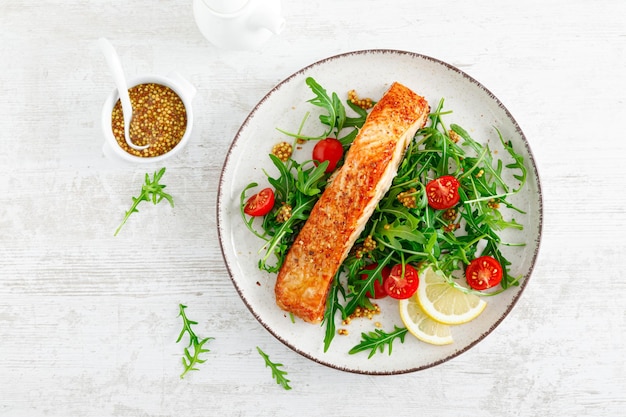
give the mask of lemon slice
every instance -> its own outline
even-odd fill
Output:
[[[445,345],[453,342],[449,326],[438,322],[432,319],[424,313],[417,300],[416,294],[407,299],[399,300],[399,309],[401,318],[408,331],[418,339],[424,342],[435,345]]]
[[[428,316],[434,320],[444,324],[459,324],[466,323],[474,319],[482,313],[487,303],[479,297],[473,294],[466,293],[454,287],[448,283],[442,273],[433,269],[429,265],[420,274],[420,282],[416,293],[416,297],[422,309]]]

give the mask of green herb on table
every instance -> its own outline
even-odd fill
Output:
[[[272,377],[276,380],[277,384],[281,385],[285,390],[289,390],[292,388],[289,384],[290,380],[286,378],[287,372],[278,368],[284,365],[280,363],[273,363],[270,359],[268,355],[266,354],[257,346],[256,348],[258,352],[263,358],[267,367],[270,367],[272,371]]]
[[[165,199],[169,202],[172,207],[174,207],[173,199],[171,195],[164,192],[165,185],[159,183],[167,168],[163,167],[159,171],[154,173],[151,181],[149,174],[145,173],[145,183],[142,187],[140,195],[137,197],[132,197],[133,203],[130,209],[125,213],[125,217],[113,235],[116,236],[119,232],[130,216],[132,214],[138,211],[137,207],[141,201],[152,201],[155,205]]]
[[[185,333],[188,333],[189,337],[189,344],[184,350],[184,354],[182,361],[184,367],[184,371],[180,376],[181,380],[190,370],[198,370],[195,365],[205,363],[207,359],[200,359],[200,354],[207,353],[210,351],[204,348],[204,346],[208,341],[213,339],[211,336],[200,340],[193,330],[191,325],[196,325],[198,323],[187,318],[184,309],[188,307],[179,303],[179,308],[180,312],[178,316],[182,317],[183,323],[183,328],[176,342],[177,343],[181,341]],[[193,353],[190,353],[189,348],[193,346]]]

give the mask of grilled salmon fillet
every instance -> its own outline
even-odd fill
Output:
[[[418,129],[425,125],[430,109],[426,100],[401,84],[395,82],[374,107],[346,155],[344,165],[335,173],[335,177],[322,194],[289,251],[278,274],[275,288],[276,302],[278,306],[308,322],[319,323],[323,317],[328,291],[335,275],[381,199],[389,188],[408,145]]]

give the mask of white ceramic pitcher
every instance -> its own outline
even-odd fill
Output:
[[[237,50],[256,49],[272,36],[281,33],[285,25],[285,21],[281,15],[281,5],[280,0],[193,0],[193,8],[195,21],[202,34],[212,43],[220,48]]]

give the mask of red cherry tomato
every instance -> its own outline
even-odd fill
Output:
[[[403,267],[401,263],[392,268],[388,277],[384,282],[384,289],[390,297],[397,299],[405,299],[410,297],[415,293],[418,288],[419,282],[418,272],[409,264],[404,265],[404,277],[402,274]]]
[[[450,208],[457,204],[460,198],[458,191],[460,184],[456,178],[452,176],[446,175],[447,176],[442,176],[429,182],[426,186],[426,191],[429,205],[433,208],[438,210],[442,210]]]
[[[244,207],[244,212],[251,216],[262,216],[268,213],[273,207],[275,198],[274,191],[270,188],[265,188],[258,193],[249,198]]]
[[[318,163],[329,161],[328,165],[325,172],[331,172],[335,169],[338,162],[341,158],[343,154],[343,148],[340,141],[334,138],[327,138],[319,141],[315,146],[312,153],[312,159]]]
[[[490,256],[482,256],[473,260],[466,269],[465,273],[467,282],[473,289],[480,290],[484,290],[496,286],[501,282],[503,275],[502,267],[496,259]]]
[[[381,284],[381,280],[377,277],[374,281],[374,294],[373,298],[370,290],[366,294],[367,297],[377,299],[383,298],[387,296],[387,293],[384,288],[384,282],[389,275],[391,270],[388,266],[384,266],[381,273],[383,279]],[[364,269],[369,270],[373,270],[377,268],[379,264],[373,263],[373,264],[366,265]],[[369,276],[366,274],[361,274],[361,279],[365,280]]]

